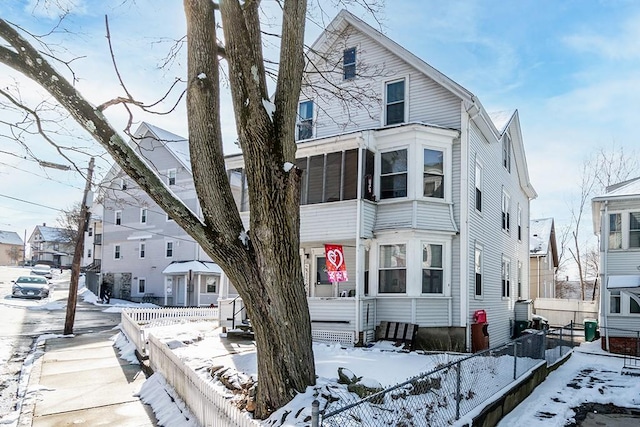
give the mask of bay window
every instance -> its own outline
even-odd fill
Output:
[[[398,150],[381,153],[381,158],[380,195],[381,199],[395,198],[407,196],[407,149]]]
[[[435,294],[439,294],[443,293],[443,245],[423,243],[422,248],[422,293]]]
[[[424,148],[424,159],[423,164],[424,168],[423,173],[423,196],[425,197],[444,198],[444,153],[441,151]]]
[[[379,248],[379,293],[406,293],[406,245],[401,244],[395,245],[381,245]]]

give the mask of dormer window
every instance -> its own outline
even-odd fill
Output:
[[[352,79],[356,77],[356,49],[354,46],[353,48],[345,49],[343,53],[343,76],[344,80],[348,80]]]
[[[309,100],[310,101],[304,101],[299,103],[299,108],[297,130],[297,140],[309,139],[313,137],[313,101]]]
[[[386,83],[385,98],[385,125],[390,125],[402,123],[405,121],[405,79]]]

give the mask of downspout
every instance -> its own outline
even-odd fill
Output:
[[[606,351],[610,351],[610,346],[608,328],[608,314],[607,310],[608,304],[610,298],[609,291],[604,291],[607,285],[608,271],[608,248],[609,244],[607,240],[605,240],[603,234],[609,235],[608,223],[608,201],[605,199],[603,209],[601,206],[601,225],[600,229],[604,232],[601,233],[601,241],[604,247],[603,256],[603,270],[600,287],[601,286],[600,308],[605,334],[605,341]]]
[[[540,281],[540,256],[537,256],[537,297],[539,298],[543,297],[541,296]]]
[[[356,227],[356,240],[355,244],[356,250],[356,275],[355,312],[356,340],[360,342],[360,333],[363,333],[362,344],[364,344],[366,337],[362,330],[361,307],[361,286],[363,289],[363,275],[361,270],[363,265],[361,242],[361,228],[362,202],[363,165],[364,159],[362,143],[363,141],[362,136],[359,136],[358,146],[359,156],[357,175],[358,179],[357,190],[357,202],[356,206],[357,210]]]

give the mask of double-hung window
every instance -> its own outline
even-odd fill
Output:
[[[407,149],[403,149],[381,153],[381,160],[380,195],[381,199],[395,198],[407,196]]]
[[[483,178],[483,172],[482,165],[476,161],[475,170],[475,208],[478,212],[482,212],[482,200]]]
[[[640,212],[630,212],[629,217],[629,248],[640,248]]]
[[[611,291],[610,296],[609,313],[613,314],[617,314],[621,313],[621,296],[620,291]]]
[[[422,248],[422,293],[431,294],[443,294],[443,246],[437,244],[423,243]]]
[[[482,272],[482,266],[483,260],[482,247],[476,245],[475,250],[474,259],[475,281],[475,297],[477,298],[482,297],[483,293]]]
[[[121,257],[121,249],[120,245],[115,245],[114,248],[114,259],[120,259]]]
[[[176,184],[177,169],[170,169],[167,171],[168,185],[171,186],[172,186]]]
[[[441,151],[425,148],[423,165],[424,169],[423,174],[423,197],[444,198],[444,153]]]
[[[144,294],[145,293],[146,283],[146,279],[144,278],[139,278],[138,281],[138,291],[140,294]]]
[[[381,245],[379,249],[379,293],[406,293],[406,245],[401,244],[395,245]]]
[[[115,211],[115,217],[114,224],[117,225],[121,225],[122,221],[122,211]]]
[[[296,139],[301,140],[309,139],[313,137],[313,101],[309,100],[310,101],[304,101],[299,103],[297,130],[298,134]]]
[[[502,198],[502,229],[508,232],[510,229],[510,197],[503,189]]]
[[[385,100],[385,125],[390,125],[402,123],[405,121],[405,79],[386,83],[385,91],[386,95]]]
[[[352,79],[356,77],[356,48],[352,47],[344,50],[343,55],[343,76],[344,80],[348,80]]]
[[[146,255],[146,244],[141,242],[139,245],[139,258],[144,259]]]
[[[502,259],[501,273],[502,279],[502,297],[510,297],[510,274],[511,262],[508,258],[504,257]]]
[[[523,240],[522,239],[522,209],[519,203],[518,202],[517,209],[517,236],[519,241]]]
[[[522,281],[523,265],[521,261],[517,261],[517,295],[518,299],[522,297]]]
[[[503,166],[509,173],[511,170],[511,139],[509,135],[505,132],[502,139],[502,158]]]
[[[609,232],[608,245],[609,249],[622,249],[622,215],[619,213],[614,213],[609,215]]]
[[[167,258],[173,257],[173,252],[174,244],[172,241],[168,241],[167,243],[166,241],[166,252],[165,254]]]
[[[146,208],[141,208],[140,213],[140,222],[141,224],[145,224],[147,221],[147,214],[148,212]]]

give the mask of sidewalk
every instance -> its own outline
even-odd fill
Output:
[[[157,421],[150,406],[143,404],[136,395],[145,379],[140,367],[119,358],[117,349],[109,339],[116,334],[114,330],[77,335],[73,337],[47,338],[44,348],[44,353],[37,358],[32,369],[28,389],[29,393],[38,390],[34,399],[26,399],[21,412],[18,426],[23,427],[30,426],[39,427],[82,425],[91,426],[107,425],[122,426],[157,426]]]

